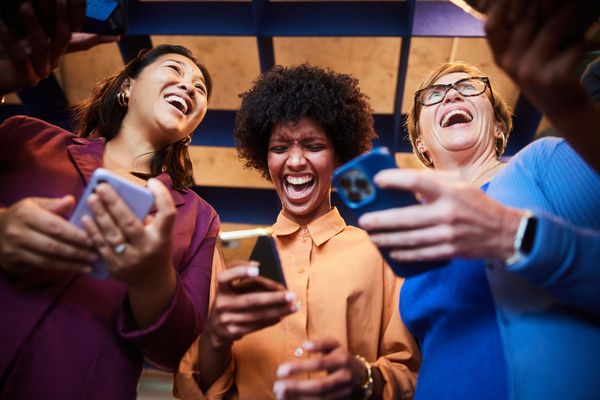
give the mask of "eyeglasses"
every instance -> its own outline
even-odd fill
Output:
[[[485,92],[486,88],[489,87],[492,100],[493,100],[493,94],[488,77],[468,77],[449,84],[438,84],[432,85],[417,91],[415,94],[415,103],[419,103],[424,106],[429,106],[437,104],[443,101],[446,95],[450,89],[454,89],[463,96],[468,97],[477,96]]]

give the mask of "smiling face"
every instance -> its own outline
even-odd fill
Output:
[[[268,152],[268,166],[270,175],[282,203],[284,216],[301,225],[305,225],[331,210],[330,197],[332,176],[335,165],[335,150],[332,142],[320,125],[308,118],[302,118],[295,124],[282,124],[276,125],[271,134]]]
[[[441,103],[430,106],[422,106],[419,117],[419,126],[420,136],[415,142],[418,150],[422,153],[428,153],[435,166],[440,158],[467,157],[472,159],[476,157],[485,157],[495,154],[494,144],[501,132],[501,124],[496,121],[492,105],[487,95],[487,91],[477,96],[465,97],[454,89],[450,89]],[[441,76],[434,84],[449,84],[468,77],[468,73],[456,72]]]
[[[129,126],[131,131],[147,135],[146,139],[152,143],[154,147],[161,148],[185,138],[193,132],[202,120],[207,111],[207,90],[203,74],[196,64],[188,58],[179,54],[165,54],[143,69],[136,78],[129,78],[123,85],[123,89],[129,98],[128,109],[123,124],[126,130]]]

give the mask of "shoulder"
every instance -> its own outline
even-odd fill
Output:
[[[374,258],[383,262],[380,252],[370,239],[367,232],[360,228],[350,225],[346,225],[334,238],[336,243],[342,246],[346,251],[359,257],[363,257]]]
[[[30,137],[35,135],[36,138],[40,138],[49,136],[54,137],[62,135],[66,137],[75,137],[71,132],[67,131],[62,128],[39,119],[26,116],[15,116],[7,119],[0,125],[0,138],[3,140],[25,140]]]

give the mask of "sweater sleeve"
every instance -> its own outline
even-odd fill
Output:
[[[371,365],[378,368],[384,381],[383,392],[383,399],[407,399],[413,397],[416,384],[417,374],[420,363],[420,351],[414,339],[404,324],[399,313],[399,301],[400,289],[404,280],[395,276],[389,266],[383,263],[382,267],[384,272],[384,311],[382,315],[382,328],[383,334],[379,346],[379,358]]]
[[[194,231],[194,237],[192,241],[192,257],[185,265],[184,269],[178,272],[178,283],[170,305],[154,324],[142,330],[137,328],[127,298],[118,317],[118,330],[121,337],[133,343],[142,350],[147,359],[158,368],[172,372],[176,371],[181,358],[202,330],[208,307],[211,268],[216,240],[219,228],[219,220],[214,210],[207,230]],[[206,214],[200,213],[198,218],[207,218]]]
[[[536,285],[545,288],[558,299],[564,302],[578,307],[591,313],[596,316],[600,316],[600,253],[600,231],[591,229],[578,228],[557,217],[533,210],[538,221],[532,251],[527,257],[516,263],[507,267],[508,271],[520,274]]]
[[[524,277],[535,286],[543,288],[558,300],[600,316],[600,270],[599,266],[600,252],[600,177],[563,139],[547,138],[538,140],[524,149],[509,162],[509,166],[494,179],[488,192],[490,196],[508,206],[531,210],[537,218],[538,222],[531,253],[525,258],[515,264],[506,266],[506,270]]]

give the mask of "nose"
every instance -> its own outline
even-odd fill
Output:
[[[182,81],[177,85],[179,89],[184,90],[188,95],[193,96],[194,96],[193,84],[192,86],[192,84],[185,81]]]
[[[305,158],[303,150],[298,146],[293,146],[290,150],[289,156],[287,160],[287,163],[290,168],[301,168],[305,166],[306,162],[306,158]]]
[[[456,90],[457,89],[453,87],[449,89],[444,98],[444,103],[454,102],[454,101],[458,100],[462,100],[465,98]]]

